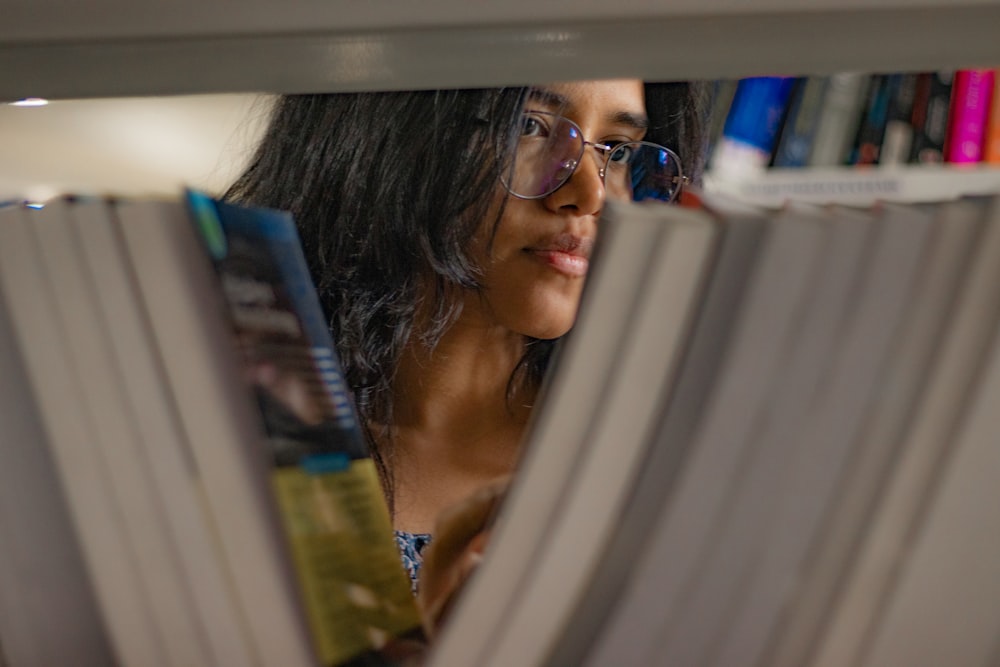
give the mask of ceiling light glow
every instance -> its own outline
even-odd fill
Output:
[[[36,107],[45,106],[50,103],[47,99],[35,97],[29,97],[10,103],[12,106],[25,107]]]

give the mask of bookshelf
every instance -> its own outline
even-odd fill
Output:
[[[742,178],[726,178],[710,173],[705,176],[705,189],[726,194],[747,202],[765,206],[777,206],[789,199],[821,204],[834,200],[847,205],[866,206],[878,201],[917,203],[947,200],[959,194],[966,195],[988,194],[1000,191],[1000,169],[993,165],[972,165],[959,167],[952,165],[908,165],[882,168],[833,167],[793,169],[770,169]]]
[[[655,7],[641,0],[624,0],[614,3],[581,0],[571,5],[520,0],[501,4],[470,3],[465,0],[384,0],[374,4],[337,0],[253,1],[240,4],[238,13],[218,2],[128,3],[123,0],[98,0],[82,5],[43,0],[0,0],[5,19],[0,26],[0,101],[36,96],[60,99],[212,93],[337,91],[502,85],[567,79],[618,76],[668,79],[738,77],[764,73],[821,74],[847,70],[894,71],[1000,65],[1000,42],[994,34],[1000,23],[1000,0],[879,0],[767,0],[748,6],[735,0],[678,0]],[[940,194],[995,186],[997,172],[837,172],[770,174],[747,186],[763,192],[808,186],[795,183],[870,183],[886,179],[886,188],[919,189],[923,179],[933,179]]]
[[[168,3],[97,0],[85,4],[24,0],[3,0],[0,30],[0,99],[99,97],[261,91],[288,92],[476,86],[627,75],[659,79],[738,77],[763,73],[816,74],[858,69],[894,71],[1000,65],[1000,45],[994,37],[1000,18],[999,0],[850,0],[769,0],[762,2],[675,0],[668,2],[582,0],[571,4],[522,0],[498,4],[455,0],[353,2],[346,0],[251,1],[240,3],[238,12],[225,3],[190,0]]]

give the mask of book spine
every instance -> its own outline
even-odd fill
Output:
[[[773,167],[802,167],[807,166],[830,77],[817,76],[806,78],[799,82],[789,104],[789,111],[774,155]]]
[[[864,93],[870,75],[854,73],[839,73],[831,76],[817,127],[809,160],[809,166],[832,166],[844,164],[856,132],[860,110],[864,100]]]
[[[894,81],[891,75],[877,74],[870,79],[864,107],[861,116],[853,147],[848,162],[854,165],[873,165],[879,163],[880,151],[884,135],[892,86]]]
[[[978,69],[956,71],[954,80],[946,140],[946,161],[952,163],[976,163],[982,161],[989,107],[994,85],[994,74],[992,70]]]
[[[886,125],[879,158],[879,165],[895,165],[907,163],[912,146],[913,136],[912,115],[918,77],[915,73],[894,75],[895,81],[890,97]]]
[[[1000,165],[1000,96],[997,89],[996,80],[1000,73],[1000,69],[994,69],[994,86],[992,98],[990,104],[990,108],[986,139],[984,149],[984,162],[993,165]]]
[[[119,383],[126,398],[120,402],[132,415],[138,436],[136,440],[151,476],[149,487],[162,504],[167,531],[176,550],[186,584],[194,604],[194,618],[212,653],[209,664],[259,667],[261,663],[254,655],[226,565],[203,501],[202,481],[198,472],[190,463],[194,457],[172,410],[172,401],[147,322],[143,316],[141,296],[130,272],[122,239],[117,235],[110,203],[98,200],[75,203],[71,222],[75,229],[74,239],[93,281],[96,304],[103,318],[114,364],[121,371]]]
[[[770,160],[785,113],[791,92],[796,80],[792,77],[752,77],[739,81],[715,156],[715,170],[736,175],[748,170],[753,171],[766,167]]]
[[[65,327],[60,324],[45,273],[41,251],[32,231],[37,220],[25,212],[0,224],[0,293],[10,313],[13,326],[41,415],[53,457],[101,613],[117,658],[123,665],[168,665],[164,652],[162,630],[154,622],[144,584],[113,500],[103,458],[98,450],[93,422],[83,403],[77,374],[73,370],[73,359],[64,342]],[[38,215],[59,216],[62,204],[50,204]]]
[[[709,116],[707,139],[707,152],[709,161],[707,166],[711,167],[715,150],[722,136],[724,127],[739,81],[735,79],[725,79],[713,82],[711,109]]]
[[[908,162],[923,164],[938,164],[944,161],[944,147],[948,123],[948,114],[953,78],[953,73],[949,71],[923,73],[918,76],[912,119],[914,138]]]
[[[278,520],[266,472],[260,411],[247,392],[218,282],[185,210],[175,202],[143,202],[117,201],[114,206],[116,231],[125,241],[131,272],[141,295],[143,315],[149,323],[183,436],[191,445],[192,461],[202,480],[203,495],[229,571],[238,604],[247,625],[254,651],[262,664],[295,667],[314,667],[318,661],[309,639],[287,552],[281,547]]]

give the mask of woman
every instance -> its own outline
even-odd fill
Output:
[[[282,98],[250,167],[228,192],[229,199],[292,211],[297,221],[304,249],[360,412],[412,577],[439,513],[515,467],[524,430],[553,345],[573,324],[601,209],[609,196],[628,197],[614,174],[636,154],[651,156],[658,178],[664,176],[656,158],[677,167],[673,154],[623,142],[652,141],[677,150],[688,176],[697,177],[702,166],[704,89],[696,84],[645,85],[637,79],[556,84],[529,88],[294,96]],[[649,181],[660,198],[672,198],[680,181],[679,172],[669,170],[666,181]]]

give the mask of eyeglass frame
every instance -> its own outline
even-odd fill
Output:
[[[604,155],[603,165],[599,164],[598,171],[602,184],[606,186],[606,172],[613,152],[624,146],[646,145],[664,151],[676,162],[678,174],[671,179],[672,183],[678,185],[673,191],[669,200],[658,200],[667,203],[671,203],[677,200],[683,187],[689,182],[688,177],[684,175],[682,162],[678,154],[669,148],[660,144],[643,140],[631,141],[622,141],[612,146],[607,144],[587,141],[581,127],[571,119],[554,112],[527,109],[522,112],[522,119],[525,115],[532,114],[547,116],[563,121],[577,130],[581,139],[581,148],[578,156],[573,159],[574,163],[569,173],[563,181],[547,192],[537,195],[524,195],[514,192],[506,181],[505,175],[501,175],[500,180],[505,189],[511,196],[524,200],[536,200],[545,198],[556,192],[568,183],[576,173],[580,166],[588,145]]]

